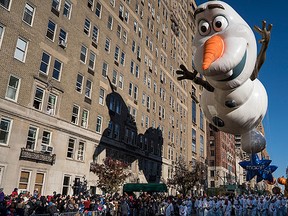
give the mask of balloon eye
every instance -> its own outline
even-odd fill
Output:
[[[201,20],[199,23],[198,28],[198,32],[199,30],[200,35],[205,36],[209,34],[210,32],[210,26],[208,22],[204,20]]]
[[[223,16],[219,16],[215,17],[215,18],[213,22],[213,26],[214,30],[218,32],[223,30],[227,28],[228,24],[228,23],[227,19]]]

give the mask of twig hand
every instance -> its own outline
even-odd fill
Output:
[[[263,20],[262,23],[262,28],[258,27],[259,26],[254,26],[254,28],[260,35],[261,33],[262,38],[259,41],[259,43],[264,44],[268,44],[270,40],[271,31],[273,26],[272,24],[269,24],[267,28],[266,27],[266,21]]]
[[[196,70],[195,72],[193,72],[189,71],[182,63],[180,66],[180,70],[178,70],[176,71],[177,75],[181,75],[178,77],[177,76],[177,80],[179,80],[180,81],[185,79],[194,80],[197,74]]]

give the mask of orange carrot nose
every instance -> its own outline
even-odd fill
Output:
[[[220,36],[216,35],[206,41],[204,45],[203,60],[202,68],[204,70],[208,69],[213,62],[217,59],[222,56],[224,49],[224,44],[223,40]]]

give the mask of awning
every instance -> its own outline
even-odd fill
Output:
[[[128,184],[124,184],[123,188],[123,192],[167,192],[167,186],[165,184],[161,183],[126,183]]]

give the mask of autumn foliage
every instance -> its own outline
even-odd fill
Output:
[[[207,172],[205,164],[201,162],[197,161],[192,165],[192,163],[189,164],[191,164],[191,168],[189,169],[184,160],[180,159],[175,163],[175,164],[172,176],[172,178],[168,179],[167,183],[169,187],[175,188],[178,192],[184,195],[188,194],[189,190],[191,192],[196,185],[198,184],[202,184],[206,177]]]
[[[128,170],[129,165],[127,163],[107,157],[102,161],[104,162],[100,164],[93,162],[90,166],[90,171],[94,173],[98,176],[97,184],[96,186],[101,189],[104,193],[109,193],[113,194],[119,191],[120,186],[122,186],[126,179],[126,178],[130,176],[131,174]]]

